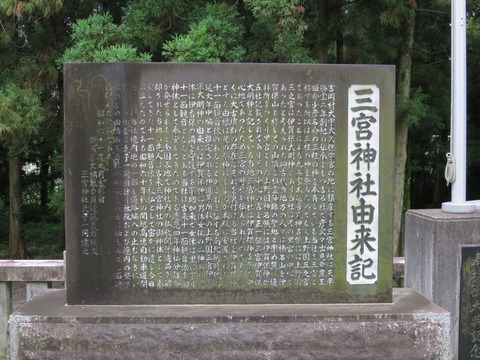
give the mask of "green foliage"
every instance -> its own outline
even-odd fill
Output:
[[[467,29],[468,35],[470,42],[472,42],[480,40],[480,30],[479,21],[478,19],[468,18],[467,21]]]
[[[64,208],[64,199],[65,197],[64,192],[65,194],[64,184],[62,183],[61,185],[56,187],[53,193],[50,194],[50,200],[48,204],[49,209],[55,213],[56,215],[61,216],[62,213]]]
[[[480,115],[478,111],[480,104],[480,84],[478,81],[478,75],[480,71],[480,1],[476,0],[469,3],[470,12],[467,24],[468,28],[468,45],[469,49],[468,58],[468,83],[467,87],[468,91],[468,128],[467,132],[468,136],[467,155],[468,167],[467,178],[467,199],[480,199],[480,188],[479,184],[480,172]]]
[[[59,227],[59,223],[50,223],[41,221],[43,222],[26,222],[24,228],[25,234],[25,238],[28,244],[44,245],[45,244],[53,244],[58,240]]]
[[[365,2],[361,1],[347,1],[344,9],[340,9],[345,12],[344,27],[344,31],[345,45],[347,49],[347,57],[346,61],[350,63],[369,64],[398,64],[402,30],[400,25],[404,23],[406,4],[388,0],[371,0],[367,7]]]
[[[301,1],[289,0],[244,0],[246,7],[250,9],[256,18],[261,19],[266,19],[270,18],[274,20],[276,24],[276,30],[280,38],[288,36],[288,33],[294,33],[298,36],[301,37],[307,28],[307,26],[303,20],[302,15],[305,9],[301,4]]]
[[[56,68],[50,63],[41,58],[41,54],[36,54],[38,55],[22,56],[17,65],[18,69],[17,78],[23,83],[23,87],[28,87],[32,89],[35,94],[41,94],[47,90],[45,89],[50,89],[55,86],[59,78],[59,74]]]
[[[417,88],[412,91],[410,98],[407,98],[401,94],[397,94],[397,104],[396,108],[397,114],[401,112],[406,113],[406,116],[408,127],[418,127],[421,123],[424,118],[430,113],[430,108],[427,104],[427,100],[429,99],[429,95],[423,93],[422,88]]]
[[[188,33],[184,35],[177,35],[172,40],[165,43],[163,55],[173,62],[241,62],[245,57],[246,50],[240,45],[238,45],[238,40],[243,38],[245,30],[241,22],[235,9],[223,3],[213,4],[208,4],[203,8],[196,9],[192,15],[200,20],[190,24],[190,29]]]
[[[58,13],[63,5],[63,0],[42,0],[28,1],[6,0],[0,0],[0,46],[11,46],[24,47],[32,43],[30,39],[29,27],[31,20],[37,24]]]
[[[126,44],[121,44],[119,45],[113,45],[105,49],[102,49],[94,53],[92,62],[150,62],[153,57],[149,54],[144,53],[138,54],[138,50]]]
[[[184,19],[180,16],[188,11],[192,6],[199,2],[191,0],[134,0],[128,2],[127,6],[123,8],[124,14],[122,18],[122,23],[126,30],[130,35],[134,44],[140,49],[151,51],[155,51],[158,47],[162,45],[165,40],[171,33],[175,34],[183,28]]]
[[[131,37],[124,27],[114,24],[111,14],[100,14],[94,13],[86,19],[77,21],[72,27],[72,33],[71,38],[74,45],[66,50],[63,56],[59,61],[59,65],[65,62],[146,62],[151,61],[151,55],[147,54],[138,54],[137,49],[128,43]]]
[[[63,250],[58,247],[58,236],[60,229],[60,225],[58,222],[54,223],[41,221],[43,222],[27,222],[24,226],[25,237],[31,257],[37,259],[62,259],[63,255]],[[0,229],[6,228],[6,232],[1,234],[0,235],[0,259],[9,259],[8,243],[8,220],[3,221],[2,217],[0,217]]]
[[[0,10],[7,16],[19,18],[23,16],[29,15],[35,12],[39,11],[43,17],[47,17],[59,12],[63,5],[63,0],[42,0],[28,1],[6,0],[0,0]]]
[[[387,6],[385,9],[380,15],[380,22],[385,26],[391,26],[397,30],[400,30],[406,18],[410,16],[410,13],[415,11],[411,1],[401,1],[403,2],[394,1],[393,4],[390,0],[383,3]]]
[[[124,10],[128,13],[124,18],[126,27],[128,27],[133,38],[137,39],[145,46],[150,49],[155,49],[160,39],[160,29],[152,24],[149,20],[150,16],[150,13],[147,7],[149,5],[157,6],[163,3],[162,1],[155,1],[151,2],[147,5],[145,1],[141,2],[137,1]]]
[[[58,223],[60,219],[59,214],[56,213],[54,209],[42,207],[38,201],[35,203],[24,203],[22,207],[22,211],[23,221],[26,223],[30,222],[32,223],[39,222]]]
[[[0,90],[0,139],[6,147],[13,148],[12,151],[19,151],[19,148],[25,145],[29,138],[38,132],[43,121],[42,110],[40,99],[29,89],[22,89],[17,85],[12,83],[8,83],[4,90]]]
[[[86,18],[88,19],[79,20],[74,24],[72,26],[72,33],[71,37],[74,43],[78,43],[81,42],[82,48],[88,53],[92,53],[100,48],[109,46],[126,40],[127,35],[123,33],[121,27],[113,23],[113,17],[107,13],[105,14],[95,13]]]
[[[272,62],[311,62],[313,61],[309,55],[310,51],[305,45],[303,36],[308,27],[306,23],[303,19],[303,15],[305,10],[300,1],[282,0],[244,0],[246,8],[250,10],[257,21],[252,25],[251,30],[252,34],[248,41],[250,54],[249,61]]]
[[[61,259],[63,251],[57,246],[60,229],[60,223],[42,222],[27,222],[24,226],[25,238],[30,254],[34,258],[41,259],[45,258],[50,259]]]

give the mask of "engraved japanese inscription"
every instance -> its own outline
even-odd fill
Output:
[[[66,156],[67,262],[67,299],[70,304],[111,303],[252,303],[389,301],[391,286],[379,268],[392,257],[389,243],[391,186],[387,183],[392,172],[393,72],[391,67],[227,64],[66,64],[65,145]]]
[[[348,97],[349,103],[349,111],[348,152],[349,156],[348,169],[348,180],[349,186],[347,212],[348,216],[347,275],[347,281],[351,284],[372,284],[376,282],[378,271],[378,254],[377,250],[378,228],[378,208],[379,162],[376,157],[379,146],[379,89],[374,85],[364,85],[352,85],[349,89]]]
[[[461,246],[460,263],[461,268],[460,289],[460,300],[459,337],[459,360],[476,359],[480,358],[480,261],[480,246],[465,245]]]

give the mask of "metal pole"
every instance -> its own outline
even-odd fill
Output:
[[[466,106],[467,102],[466,71],[467,60],[466,55],[466,0],[452,0],[452,7],[451,36],[452,40],[451,49],[451,60],[452,64],[451,71],[452,93],[451,114],[452,112],[451,133],[451,140],[452,144],[451,149],[454,160],[453,165],[453,170],[455,173],[455,180],[452,181],[451,202],[442,204],[442,210],[446,212],[457,213],[470,213],[476,210],[475,204],[466,203],[466,123],[467,115]]]

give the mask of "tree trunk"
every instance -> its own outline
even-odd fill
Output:
[[[394,256],[401,256],[400,250],[404,248],[402,244],[405,241],[400,237],[402,225],[403,208],[405,189],[405,172],[407,156],[408,133],[407,112],[407,108],[399,110],[396,117],[395,132],[395,192],[394,215]],[[398,74],[397,90],[397,94],[408,100],[410,99],[411,81],[412,52],[413,48],[415,21],[415,12],[412,8],[403,26],[402,38],[402,42],[400,50],[400,58]]]
[[[22,210],[21,164],[21,154],[15,149],[9,149],[9,186],[10,208],[9,220],[10,224],[9,241],[9,257],[13,259],[25,259],[29,257],[25,244],[23,233]]]
[[[328,44],[329,46],[328,37],[328,25],[329,13],[328,15],[329,0],[317,0],[317,61],[320,63],[328,63]]]
[[[49,181],[49,167],[47,161],[47,159],[41,159],[40,162],[40,175],[39,179],[40,185],[40,203],[42,208],[46,210],[48,203],[48,197],[50,184]]]

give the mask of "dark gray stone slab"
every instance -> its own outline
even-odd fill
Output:
[[[394,304],[333,305],[301,304],[257,305],[221,305],[79,306],[65,306],[65,292],[61,290],[49,290],[40,294],[12,315],[10,321],[12,359],[88,359],[97,358],[120,359],[327,359],[403,359],[449,359],[449,313],[409,289],[394,289]]]
[[[460,296],[460,253],[461,245],[480,244],[480,211],[470,214],[459,214],[445,213],[438,209],[430,209],[426,210],[409,210],[406,215],[405,280],[405,285],[413,289],[435,303],[449,311],[452,315],[450,339],[453,359],[458,359],[458,344]]]
[[[461,258],[460,263],[460,283],[459,316],[459,331],[458,360],[472,360],[480,357],[480,246],[476,245],[468,245],[466,246],[461,246],[460,253]]]
[[[300,303],[391,302],[394,103],[394,68],[390,66],[353,66],[265,64],[65,64],[65,141],[67,260],[67,298],[69,304],[244,303]]]

